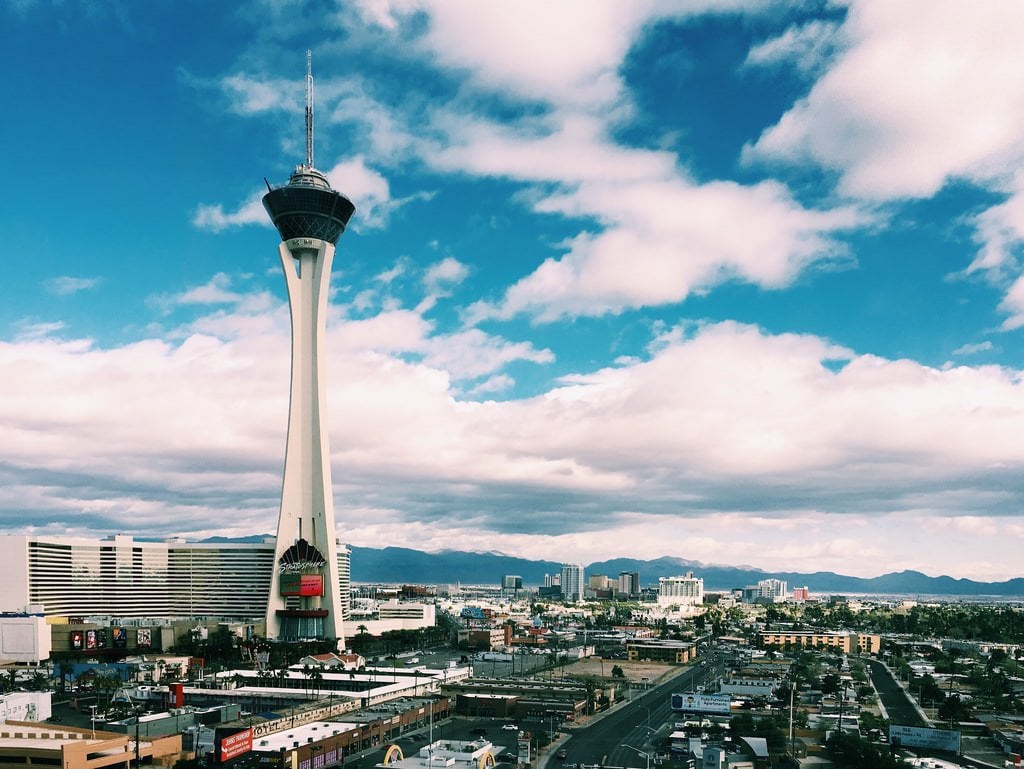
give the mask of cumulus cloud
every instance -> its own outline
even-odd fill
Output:
[[[988,3],[983,10],[951,0],[892,3],[884,0],[856,0],[850,4],[842,31],[847,47],[806,95],[745,151],[749,160],[809,161],[838,172],[843,193],[873,200],[931,196],[954,177],[982,182],[1002,177],[1024,157],[1024,145],[1018,127],[1024,119],[1024,72],[1013,65],[1024,30],[1024,15],[1015,3]]]
[[[823,543],[870,543],[877,521],[1005,516],[1008,526],[1018,526],[1024,449],[1016,438],[1024,428],[1021,373],[996,367],[935,369],[911,362],[859,355],[809,335],[769,335],[755,327],[726,323],[666,332],[649,359],[573,375],[538,397],[486,402],[462,401],[455,386],[457,377],[479,375],[481,391],[502,387],[500,367],[509,360],[545,361],[546,352],[473,333],[434,340],[415,317],[386,315],[372,321],[335,321],[328,344],[328,410],[339,519],[356,544],[372,544],[357,509],[389,509],[393,521],[374,530],[404,544],[408,522],[435,530],[501,534],[504,549],[538,543],[578,543],[596,551],[647,554],[660,547],[649,531],[691,532],[696,517],[711,552],[764,553],[763,533],[737,536],[728,516],[752,516],[771,522],[803,515],[824,533],[842,526],[844,534],[825,536],[820,553],[793,553],[789,566],[811,566],[835,557]],[[0,382],[0,468],[15,468],[26,495],[0,506],[0,516],[39,509],[39,524],[99,529],[132,526],[140,535],[207,532],[212,510],[229,511],[248,532],[273,530],[287,407],[289,341],[285,314],[277,311],[243,336],[193,332],[176,344],[152,339],[114,348],[44,337],[0,343],[0,365],[21,372]],[[880,554],[873,562],[890,570],[897,561],[935,572],[948,552],[937,545],[934,553]],[[1003,555],[1011,565],[1020,535],[956,544]],[[421,363],[407,360],[408,347],[424,352]]]
[[[584,233],[570,240],[565,257],[546,260],[538,269],[509,288],[501,303],[478,302],[466,315],[470,322],[489,317],[507,318],[526,311],[545,321],[567,316],[613,313],[634,307],[662,305],[681,301],[696,292],[736,278],[769,289],[786,287],[810,264],[846,257],[845,248],[832,236],[865,220],[852,208],[813,212],[797,204],[783,186],[769,181],[750,187],[728,182],[693,185],[677,179],[658,183],[651,181],[628,184],[616,181],[583,183],[574,191],[539,201],[538,210],[580,215],[584,213],[599,214],[607,227],[598,233]]]

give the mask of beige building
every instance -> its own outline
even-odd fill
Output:
[[[23,721],[7,721],[0,724],[0,767],[35,765],[59,766],[65,769],[100,769],[104,767],[122,767],[126,769],[135,763],[136,753],[148,763],[160,766],[172,766],[182,758],[181,735],[148,738],[136,744],[133,736],[93,730]]]
[[[763,646],[773,646],[781,648],[791,647],[818,648],[839,651],[847,654],[856,653],[876,653],[880,650],[881,640],[879,635],[860,634],[851,632],[827,631],[799,631],[790,630],[779,632],[761,632],[759,636]]]

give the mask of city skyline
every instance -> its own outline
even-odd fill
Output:
[[[288,412],[289,308],[261,195],[303,159],[304,51],[312,48],[317,82],[317,164],[357,207],[332,277],[326,348],[333,483],[338,533],[354,545],[499,551],[565,562],[669,556],[767,569],[871,576],[904,569],[991,581],[1019,576],[1024,532],[1024,389],[1022,379],[1024,196],[1024,76],[1015,62],[1024,10],[1013,4],[853,2],[801,7],[751,0],[674,4],[375,2],[250,2],[226,12],[195,2],[143,5],[25,1],[0,7],[9,120],[0,125],[7,175],[0,224],[9,258],[0,308],[0,390],[0,530],[17,533],[242,536],[275,531]]]

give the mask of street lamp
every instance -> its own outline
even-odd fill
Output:
[[[644,757],[646,761],[646,769],[650,769],[650,760],[651,754],[647,752],[641,750],[633,746],[626,744],[624,744],[621,746],[632,750]]]
[[[91,713],[92,737],[95,738],[95,729],[96,715],[97,705],[95,704],[90,705]]]

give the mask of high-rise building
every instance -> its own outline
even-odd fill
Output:
[[[704,593],[703,578],[695,577],[692,571],[683,576],[667,577],[659,577],[658,604],[663,605],[694,606],[703,603]]]
[[[621,571],[618,577],[618,593],[622,595],[638,595],[640,591],[640,578],[638,572]]]
[[[788,595],[788,582],[774,578],[767,578],[758,582],[757,587],[759,591],[759,597],[774,602],[784,601]]]
[[[581,564],[563,564],[560,573],[560,582],[563,599],[570,601],[578,601],[583,597],[584,589],[584,566]]]
[[[337,560],[329,446],[326,430],[322,342],[325,332],[330,273],[337,241],[355,210],[352,202],[331,187],[327,177],[313,166],[313,83],[309,55],[307,51],[306,102],[306,162],[296,167],[286,185],[269,190],[262,202],[282,240],[278,250],[286,282],[292,328],[290,404],[277,543],[266,614],[267,637],[287,640],[335,638],[339,647],[344,645],[341,597],[338,592]]]
[[[505,590],[518,590],[522,589],[523,585],[522,577],[518,575],[503,575],[502,580],[502,588]]]

